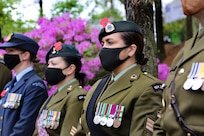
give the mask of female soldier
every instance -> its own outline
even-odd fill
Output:
[[[162,84],[163,83],[146,72],[141,72],[141,65],[146,64],[148,58],[144,58],[143,51],[144,44],[142,34],[135,23],[128,21],[120,21],[111,23],[107,20],[103,20],[104,28],[101,29],[99,36],[99,40],[103,47],[101,50],[99,55],[103,68],[113,73],[95,84],[87,95],[86,99],[84,102],[83,113],[80,121],[81,125],[78,126],[78,130],[75,135],[78,136],[82,136],[90,134],[92,136],[148,136],[152,135],[154,121],[157,119],[157,113],[160,109],[161,105]]]
[[[83,79],[85,75],[81,73],[79,73],[81,69],[81,63],[80,59],[81,59],[80,55],[77,49],[73,45],[63,44],[59,42],[54,44],[54,45],[46,55],[46,61],[48,62],[48,66],[45,72],[45,77],[48,84],[52,85],[56,85],[57,89],[55,93],[47,99],[41,108],[40,113],[36,122],[36,130],[34,135],[43,136],[70,136],[76,128],[81,114],[82,108],[82,104],[86,93],[80,85],[80,82],[83,86]]]

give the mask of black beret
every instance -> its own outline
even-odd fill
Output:
[[[142,37],[143,35],[139,28],[137,24],[131,21],[117,21],[115,22],[110,23],[112,22],[110,22],[106,24],[105,28],[102,28],[100,32],[98,37],[100,42],[101,42],[102,38],[108,35],[119,32],[135,32],[141,35]]]
[[[16,48],[28,51],[34,54],[35,55],[36,55],[39,48],[39,45],[36,43],[38,42],[36,42],[30,38],[22,34],[16,33],[11,33],[11,34],[7,36],[6,42],[0,46],[0,49],[11,48]]]
[[[80,59],[81,57],[80,53],[79,52],[74,45],[64,44],[60,42],[58,42],[54,44],[51,48],[46,55],[46,62],[48,62],[49,58],[57,57],[61,56],[59,57],[66,57],[70,56],[75,57]]]

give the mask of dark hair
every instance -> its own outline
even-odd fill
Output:
[[[72,64],[74,64],[76,67],[75,73],[75,77],[78,81],[79,80],[81,86],[84,87],[84,82],[85,74],[84,73],[80,73],[80,72],[82,65],[80,58],[75,57],[71,56],[66,56],[68,57],[62,57],[65,61],[68,67],[69,66]]]
[[[129,46],[133,44],[135,44],[137,47],[136,53],[134,54],[136,54],[135,57],[137,62],[136,63],[141,65],[145,65],[147,63],[148,59],[149,58],[144,57],[143,51],[144,45],[143,37],[139,34],[134,32],[122,32],[120,33],[122,38],[127,46]]]
[[[27,50],[22,49],[18,48],[15,48],[22,51],[23,53],[27,51],[30,53],[30,61],[34,63],[36,63],[40,62],[40,59],[33,53]]]

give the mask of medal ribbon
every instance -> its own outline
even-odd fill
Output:
[[[106,105],[105,109],[106,107],[104,115],[105,116],[107,117],[107,113],[109,108],[109,104],[106,104]]]
[[[197,77],[199,78],[203,78],[204,76],[204,63],[199,63],[199,69],[197,73]]]
[[[114,104],[113,103],[111,109],[110,114],[115,116],[114,117],[115,119],[116,107],[118,107]]]
[[[108,104],[104,103],[103,104],[102,112],[101,113],[102,117],[105,116],[106,106]]]
[[[112,108],[112,104],[109,104],[108,109],[108,114],[106,116],[108,117],[110,114]]]
[[[57,126],[59,126],[59,122],[61,114],[61,112],[57,112]]]
[[[100,102],[98,102],[97,107],[95,113],[95,115],[99,115]]]
[[[198,72],[199,63],[195,62],[197,63],[193,63],[191,69],[191,70],[188,76],[188,79],[192,79],[196,76],[197,70]]]

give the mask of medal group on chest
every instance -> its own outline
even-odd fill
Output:
[[[53,129],[54,130],[58,128],[60,119],[61,112],[55,111],[49,110],[51,111],[45,110],[43,110],[40,116],[39,121],[39,126],[44,127],[42,128],[46,128]]]
[[[121,124],[123,114],[124,110],[124,106],[114,104],[110,104],[104,103],[99,102],[97,105],[96,112],[95,110],[95,115],[93,120],[94,124],[100,124],[102,126],[112,127],[113,126],[114,128],[118,128]]]
[[[7,89],[2,91],[1,94],[1,96],[0,105],[4,108],[16,109],[20,106],[20,102],[22,97],[22,94],[14,93],[8,93],[8,96],[7,93],[9,89],[8,87]],[[6,95],[7,95],[5,103],[3,103],[3,100]]]
[[[187,77],[187,80],[184,82],[183,87],[186,91],[187,90],[191,89],[192,91],[196,91],[200,89],[203,91],[204,91],[204,63],[198,62],[196,62],[192,64],[191,70]]]

